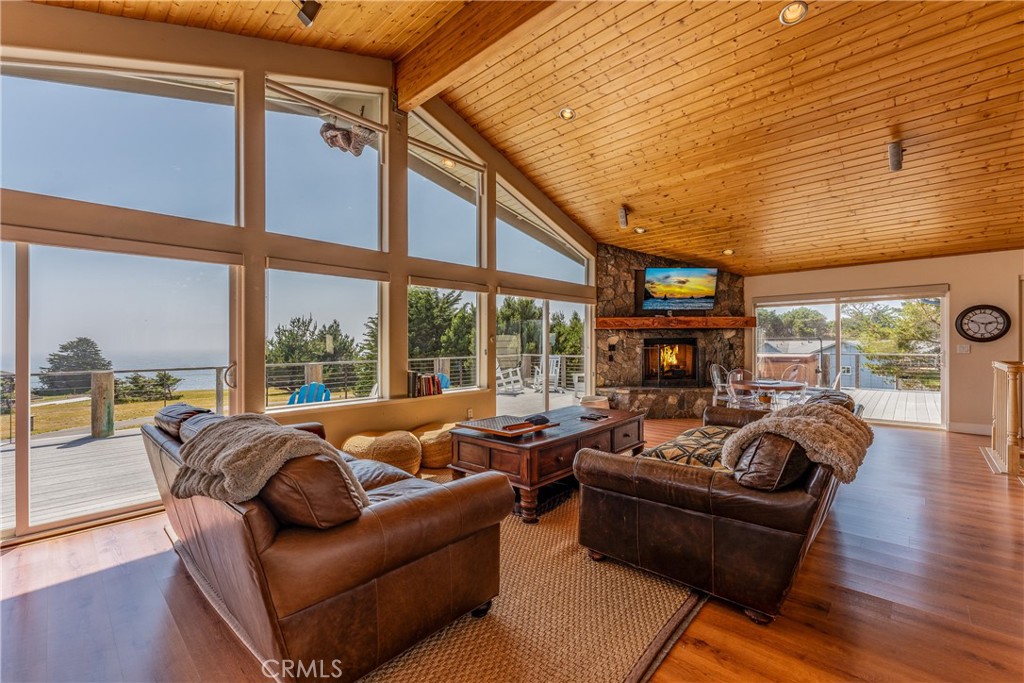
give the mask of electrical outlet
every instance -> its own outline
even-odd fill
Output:
[[[957,344],[957,354],[971,354],[971,346],[968,342],[968,344]]]
[[[474,412],[472,408],[468,408],[466,413],[467,415],[467,419],[473,419]]]

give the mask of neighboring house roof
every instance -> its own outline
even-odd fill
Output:
[[[821,352],[830,352],[835,346],[835,340],[824,340],[810,339],[806,340],[789,339],[785,340],[766,340],[760,354],[809,355]],[[842,345],[844,353],[855,353],[859,351],[859,342],[855,340],[845,340]]]

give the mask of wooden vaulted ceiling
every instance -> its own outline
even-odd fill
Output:
[[[810,2],[809,16],[797,26],[782,27],[776,19],[784,2],[580,2],[576,3],[348,2],[328,0],[312,29],[300,29],[291,2],[62,2],[83,9],[201,27],[395,59],[399,100],[408,109],[436,92],[598,241],[751,274],[759,274],[1024,247],[1024,5],[1017,2]],[[903,140],[904,167],[890,173],[885,149],[892,140]],[[617,216],[621,204],[630,208],[629,230],[619,230]],[[578,118],[567,123],[555,115],[564,106],[574,107]]]

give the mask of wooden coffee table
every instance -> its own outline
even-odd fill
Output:
[[[528,524],[537,523],[537,492],[542,487],[571,475],[574,458],[579,449],[588,448],[617,453],[629,452],[638,453],[643,447],[643,413],[573,406],[542,413],[556,426],[532,434],[511,438],[490,435],[467,428],[452,429],[452,469],[454,478],[489,470],[503,473],[520,493],[521,521]],[[605,414],[605,419],[594,421],[580,419],[585,414]]]

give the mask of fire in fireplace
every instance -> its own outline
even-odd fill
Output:
[[[643,386],[664,387],[701,387],[704,383],[703,365],[697,338],[674,338],[672,339],[645,339],[642,358],[643,366],[642,370]]]

